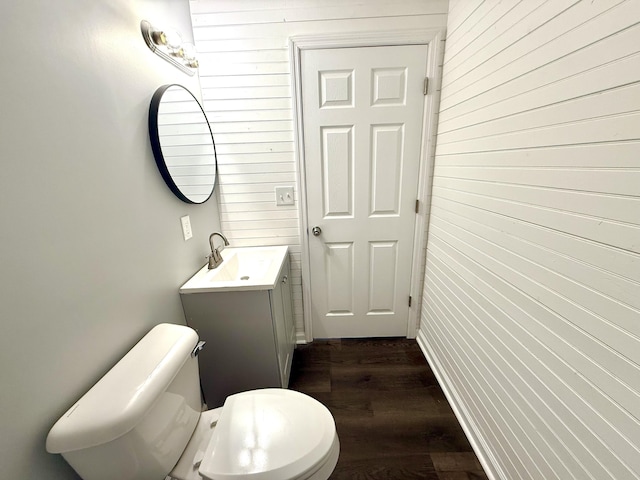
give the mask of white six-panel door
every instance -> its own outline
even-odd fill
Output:
[[[301,57],[305,167],[309,237],[310,277],[311,305],[313,337],[318,338],[389,336],[406,336],[409,311],[409,299],[424,99],[423,90],[427,56],[427,45],[345,48],[304,50]]]

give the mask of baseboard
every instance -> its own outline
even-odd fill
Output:
[[[308,343],[304,332],[296,332],[296,344],[299,345],[303,345]]]
[[[451,407],[474,451],[490,480],[507,480],[507,478],[497,464],[493,456],[486,447],[486,443],[479,434],[476,426],[469,415],[465,406],[460,400],[459,395],[430,346],[427,338],[423,330],[419,329],[417,337],[417,342],[436,377]]]

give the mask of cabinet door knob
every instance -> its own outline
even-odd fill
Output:
[[[322,231],[320,227],[319,226],[315,226],[312,228],[312,232],[314,236],[318,236],[320,235]]]
[[[289,276],[285,275],[282,280],[282,283],[285,284],[288,282],[288,277]]]

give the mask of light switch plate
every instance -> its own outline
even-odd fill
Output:
[[[276,206],[293,205],[294,203],[294,191],[293,186],[284,186],[275,188],[276,198]]]
[[[193,237],[192,232],[189,215],[188,215],[181,217],[182,230],[184,239],[186,241],[191,238]]]

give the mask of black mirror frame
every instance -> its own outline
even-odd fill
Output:
[[[193,204],[201,204],[207,202],[213,194],[218,181],[218,169],[217,154],[213,134],[205,112],[202,106],[196,97],[184,86],[177,84],[167,84],[158,88],[152,97],[150,105],[148,121],[150,142],[156,163],[161,174],[165,182],[172,192],[181,200],[186,203]],[[201,202],[196,202],[186,197],[176,184],[173,179],[167,167],[160,142],[158,126],[158,114],[161,100],[164,92],[171,87],[179,87],[183,89],[191,95],[199,107],[206,122],[211,138],[214,151],[215,167],[215,177],[211,192],[207,198]]]

